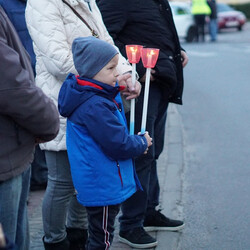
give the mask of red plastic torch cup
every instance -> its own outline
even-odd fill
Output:
[[[136,63],[138,63],[140,59],[142,46],[140,45],[126,45],[126,51],[127,57],[129,61],[132,65],[132,82],[133,86],[135,86],[135,82],[136,76],[135,78],[136,70]],[[135,99],[131,99],[130,118],[130,134],[134,134],[134,129],[135,105]]]
[[[148,98],[149,94],[150,78],[151,68],[154,68],[158,58],[159,54],[159,49],[151,48],[142,48],[141,51],[141,56],[144,67],[147,68],[146,71],[146,78],[145,85],[144,98],[143,109],[142,118],[141,129],[141,133],[145,133],[146,129],[147,107],[148,109]]]

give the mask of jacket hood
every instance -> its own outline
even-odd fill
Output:
[[[74,75],[71,72],[63,83],[61,88],[59,92],[58,101],[58,109],[60,114],[64,117],[69,117],[79,106],[85,102],[94,95],[97,94],[113,100],[118,93],[122,89],[118,85],[114,87],[108,85],[92,79],[84,78]]]

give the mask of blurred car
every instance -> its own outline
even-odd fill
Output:
[[[219,3],[217,4],[218,22],[218,29],[233,28],[237,28],[238,30],[242,30],[243,25],[246,23],[246,17],[243,12],[239,11],[236,10],[229,6],[229,5],[221,3]]]
[[[187,42],[191,42],[195,39],[197,30],[194,21],[193,17],[191,13],[190,4],[183,2],[169,2],[173,15],[173,17],[177,31],[178,35],[180,38],[184,38]]]

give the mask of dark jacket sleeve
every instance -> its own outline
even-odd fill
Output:
[[[28,131],[41,141],[48,141],[52,139],[57,135],[59,128],[59,115],[56,107],[50,99],[43,93],[41,89],[35,86],[32,74],[27,68],[25,60],[21,58],[27,52],[21,49],[20,53],[15,50],[15,45],[19,50],[18,41],[16,45],[8,34],[6,28],[8,24],[5,21],[0,15],[0,114],[9,117],[20,126]],[[16,34],[16,39],[18,38]]]

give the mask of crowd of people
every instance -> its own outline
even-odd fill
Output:
[[[132,247],[144,248],[155,247],[158,241],[147,232],[161,230],[178,231],[184,227],[184,221],[168,218],[158,209],[160,189],[157,172],[157,161],[163,150],[168,104],[172,102],[181,105],[183,89],[183,68],[188,64],[188,56],[180,44],[168,0],[113,1],[95,0],[17,0],[7,1],[1,0],[0,5],[0,68],[1,75],[0,94],[0,220],[5,236],[2,247],[12,249],[29,250],[29,233],[27,211],[27,202],[31,177],[30,176],[31,165],[36,161],[40,164],[46,163],[46,178],[36,182],[46,187],[42,208],[42,214],[44,235],[42,239],[45,249],[72,250],[93,249],[110,249],[114,235],[114,221],[121,209],[119,236],[119,240]],[[131,74],[132,68],[126,59],[125,44],[136,44],[160,49],[158,61],[151,74],[146,132],[140,133],[146,70],[140,61],[137,65],[137,80],[133,86]],[[130,100],[136,98],[135,135],[130,135],[128,131]],[[44,156],[39,162],[39,152]]]

